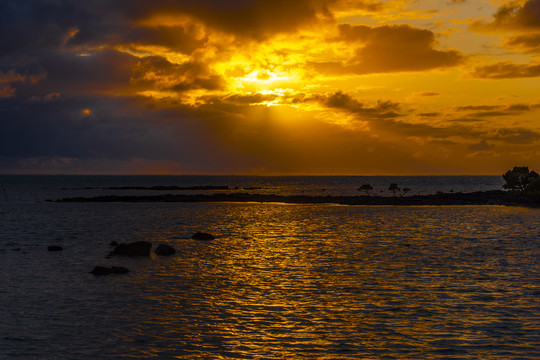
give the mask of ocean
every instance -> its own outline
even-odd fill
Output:
[[[132,189],[153,186],[228,186],[224,191],[292,195],[357,195],[360,185],[370,183],[376,195],[391,196],[390,183],[409,189],[408,195],[441,192],[465,192],[502,189],[503,177],[296,177],[186,176],[0,176],[0,359],[427,359],[540,359],[540,209],[498,206],[342,206],[329,204],[307,205],[264,203],[59,203],[45,201],[76,196],[159,194],[164,191]],[[110,242],[131,242],[141,240],[169,244],[178,252],[169,258],[152,254],[151,258],[106,257],[113,248]],[[88,273],[96,266],[126,266],[130,273],[98,276]],[[216,235],[216,240],[203,242],[189,238],[198,230]],[[171,193],[213,193],[219,190],[175,190]],[[47,252],[49,245],[60,245],[64,251]]]

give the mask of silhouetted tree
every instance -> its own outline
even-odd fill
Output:
[[[402,190],[405,195],[412,190],[409,188],[403,188]]]
[[[534,171],[529,171],[528,167],[514,167],[513,169],[506,172],[503,177],[506,182],[503,186],[506,190],[507,189],[514,191],[523,191],[528,184],[540,176]]]
[[[389,187],[389,190],[393,192],[394,197],[396,197],[396,191],[400,191],[400,189],[396,183],[391,183]]]
[[[365,191],[368,196],[370,196],[369,191],[373,190],[373,186],[372,186],[369,184],[364,184],[359,188],[356,190],[361,191]]]

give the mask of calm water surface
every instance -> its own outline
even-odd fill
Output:
[[[381,207],[262,204],[55,203],[16,201],[0,204],[0,359],[440,359],[538,359],[540,346],[539,259],[540,251],[540,210],[494,206],[446,207]],[[113,240],[120,242],[143,240],[173,245],[179,253],[171,258],[153,256],[149,259],[106,258]],[[126,275],[96,277],[88,273],[95,265],[126,266],[132,271]],[[199,242],[188,239],[196,231],[209,231],[218,237],[214,242]],[[63,252],[47,252],[47,245],[63,245]]]

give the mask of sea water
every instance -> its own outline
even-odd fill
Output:
[[[94,196],[104,194],[142,194],[150,191],[114,190],[109,187],[169,185],[185,186],[224,185],[254,193],[306,194],[355,195],[360,184],[369,183],[389,197],[388,186],[391,181],[420,193],[499,189],[502,184],[498,177],[372,178],[308,177],[259,178],[241,177],[110,177],[0,176],[0,214],[0,359],[447,359],[539,359],[540,340],[540,210],[517,207],[489,206],[351,206],[239,203],[56,203],[43,200],[74,196]],[[116,257],[106,259],[112,241],[127,242],[141,240],[172,245],[178,250],[173,257],[128,258]],[[89,273],[95,265],[128,267],[129,274],[98,277]],[[217,240],[202,243],[189,238],[196,230],[213,233]],[[48,245],[61,245],[64,251],[47,252]]]

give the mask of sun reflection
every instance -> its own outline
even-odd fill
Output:
[[[498,345],[507,354],[522,354],[536,334],[534,324],[521,320],[535,300],[533,293],[516,291],[515,284],[533,284],[535,279],[521,271],[531,266],[535,258],[523,252],[524,241],[520,243],[506,237],[512,218],[499,208],[411,207],[407,212],[391,207],[351,207],[254,203],[250,204],[210,204],[199,207],[172,207],[145,215],[140,236],[174,244],[180,250],[175,257],[129,265],[139,267],[124,283],[128,296],[119,296],[115,304],[126,307],[131,311],[118,312],[114,306],[110,317],[120,316],[138,332],[145,334],[145,342],[129,342],[132,332],[123,328],[114,335],[133,353],[148,355],[178,354],[178,358],[215,358],[217,353],[237,358],[297,358],[300,353],[306,358],[348,359],[352,353],[371,359],[383,353],[392,358],[439,359],[445,354],[467,358],[492,359]],[[216,241],[203,243],[182,239],[177,235],[189,220],[219,236]],[[509,348],[507,339],[512,342],[513,334],[519,334],[519,344]],[[524,235],[526,239],[535,235],[532,227]],[[442,216],[460,221],[440,222]],[[501,221],[488,226],[492,216]],[[468,233],[475,228],[474,236],[460,236]]]

